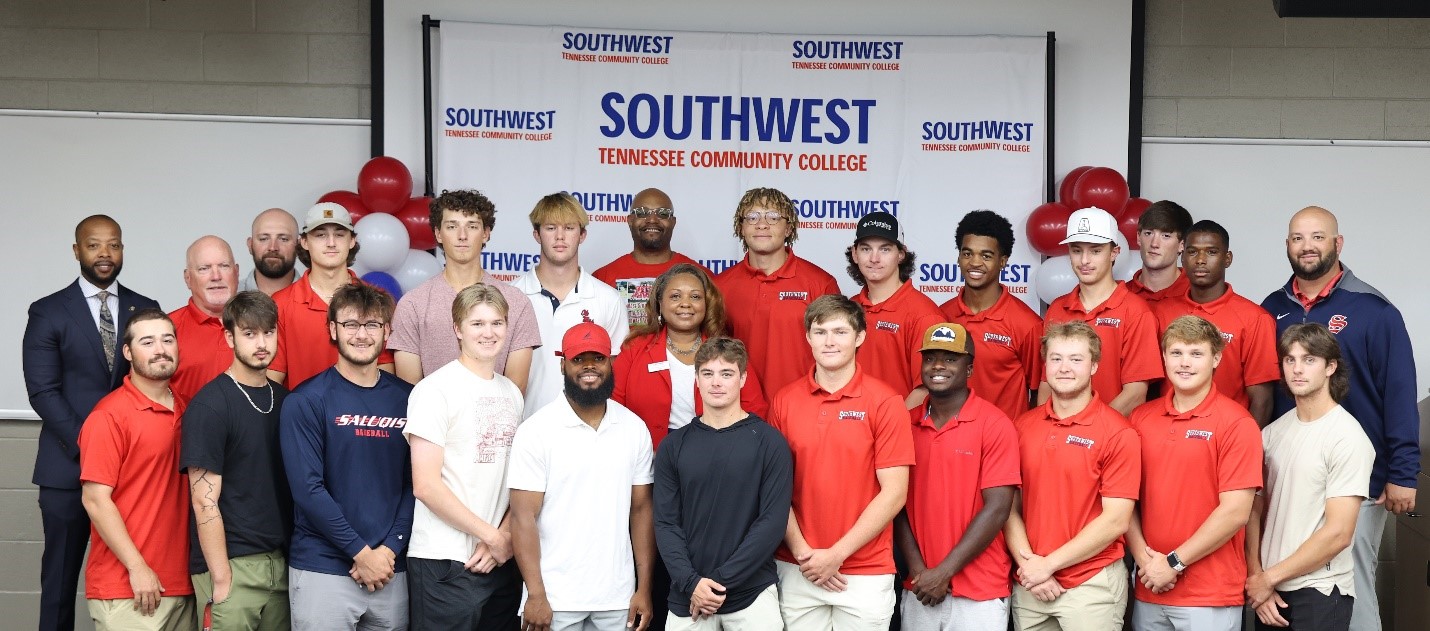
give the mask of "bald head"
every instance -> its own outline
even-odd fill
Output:
[[[668,260],[670,256],[670,245],[677,218],[672,213],[663,219],[656,213],[666,209],[673,213],[673,202],[667,194],[657,188],[647,188],[634,195],[632,202],[632,213],[627,220],[637,255],[652,257],[656,260]],[[644,216],[636,216],[637,212],[647,213]]]
[[[235,261],[231,247],[220,237],[208,235],[200,238],[190,245],[186,253],[186,265],[183,274],[186,286],[190,289],[193,302],[199,309],[214,317],[221,315],[223,307],[237,291],[238,266]]]
[[[1326,209],[1316,206],[1309,206],[1295,213],[1289,223],[1286,242],[1288,260],[1296,277],[1306,281],[1315,281],[1340,270],[1339,255],[1343,246],[1343,238],[1340,234],[1336,217]]]
[[[251,234],[246,243],[257,273],[269,279],[289,279],[295,266],[298,234],[298,224],[290,213],[280,208],[270,208],[259,214],[252,223]]]
[[[97,230],[111,231],[114,233],[122,236],[122,232],[118,222],[106,215],[101,214],[97,214],[86,217],[77,224],[75,228],[75,243],[80,243],[83,235],[87,232]]]
[[[663,208],[673,208],[673,203],[670,197],[658,188],[647,188],[637,193],[633,199],[632,205],[636,207]]]
[[[75,258],[80,264],[81,275],[89,282],[102,289],[108,288],[117,278],[122,268],[123,260],[123,246],[121,229],[116,221],[105,215],[91,215],[77,224],[75,231],[75,242],[72,248]]]

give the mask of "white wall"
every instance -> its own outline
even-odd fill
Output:
[[[529,25],[566,25],[637,29],[814,34],[961,35],[976,34],[1042,35],[1048,31],[1057,32],[1056,135],[1055,176],[1085,163],[1126,170],[1131,20],[1131,3],[1124,0],[1032,0],[1013,2],[998,0],[894,0],[878,3],[861,0],[730,0],[721,3],[653,2],[637,0],[582,1],[492,0],[478,3],[467,0],[406,0],[385,3],[385,154],[399,158],[412,169],[415,182],[422,182],[423,150],[421,15],[430,14],[432,18]]]
[[[1345,243],[1341,259],[1361,278],[1384,293],[1404,314],[1415,351],[1419,399],[1430,389],[1430,319],[1430,283],[1426,282],[1423,243],[1430,230],[1430,188],[1425,177],[1430,171],[1430,143],[1411,143],[1399,146],[1192,144],[1179,144],[1144,143],[1143,196],[1153,200],[1170,199],[1183,204],[1196,219],[1213,219],[1226,227],[1232,238],[1233,265],[1228,271],[1228,279],[1237,292],[1259,303],[1267,294],[1284,284],[1290,275],[1284,244],[1287,222],[1294,212],[1308,205],[1320,205],[1337,214]]]
[[[233,246],[243,274],[252,269],[244,243],[253,217],[263,209],[277,206],[299,215],[327,190],[355,187],[356,174],[368,155],[369,129],[365,121],[333,125],[24,116],[0,115],[0,134],[8,150],[0,154],[0,250],[8,255],[0,281],[0,293],[12,302],[0,311],[0,355],[10,360],[0,365],[0,418],[30,418],[21,372],[20,345],[29,303],[74,281],[79,271],[71,250],[75,223],[89,214],[107,213],[121,224],[127,253],[119,282],[159,301],[167,311],[182,306],[189,296],[181,277],[186,247],[197,237],[212,233],[224,238]]]

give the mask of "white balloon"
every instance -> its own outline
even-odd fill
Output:
[[[354,226],[361,246],[358,257],[370,271],[382,271],[390,273],[401,265],[405,259],[410,246],[410,239],[406,228],[401,220],[392,215],[384,213],[371,213],[360,219]]]
[[[358,278],[362,278],[365,275],[373,270],[368,267],[362,259],[361,252],[360,250],[360,256],[348,267]]]
[[[398,282],[404,293],[411,291],[442,271],[443,266],[434,255],[422,250],[410,249],[401,265],[390,272]]]
[[[1078,279],[1072,269],[1069,255],[1047,258],[1038,268],[1035,273],[1036,292],[1043,303],[1051,303],[1058,298],[1072,291],[1078,284]]]
[[[1120,248],[1120,252],[1114,264],[1113,275],[1116,280],[1123,281],[1129,281],[1135,272],[1141,269],[1141,261],[1140,252],[1130,248],[1124,235],[1120,230],[1114,234],[1115,242]]]

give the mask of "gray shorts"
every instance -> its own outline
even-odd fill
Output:
[[[341,576],[289,568],[289,598],[293,631],[406,631],[408,627],[408,593],[406,572],[399,572],[394,579],[383,588],[370,593],[346,574]]]

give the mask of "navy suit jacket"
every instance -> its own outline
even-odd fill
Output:
[[[39,486],[67,489],[79,489],[78,437],[82,424],[99,400],[120,386],[130,367],[122,352],[122,336],[130,315],[137,309],[160,306],[155,301],[115,283],[119,309],[115,315],[116,336],[113,371],[107,368],[102,341],[94,318],[77,280],[64,288],[31,304],[22,343],[23,372],[30,405],[42,421],[32,482]]]

